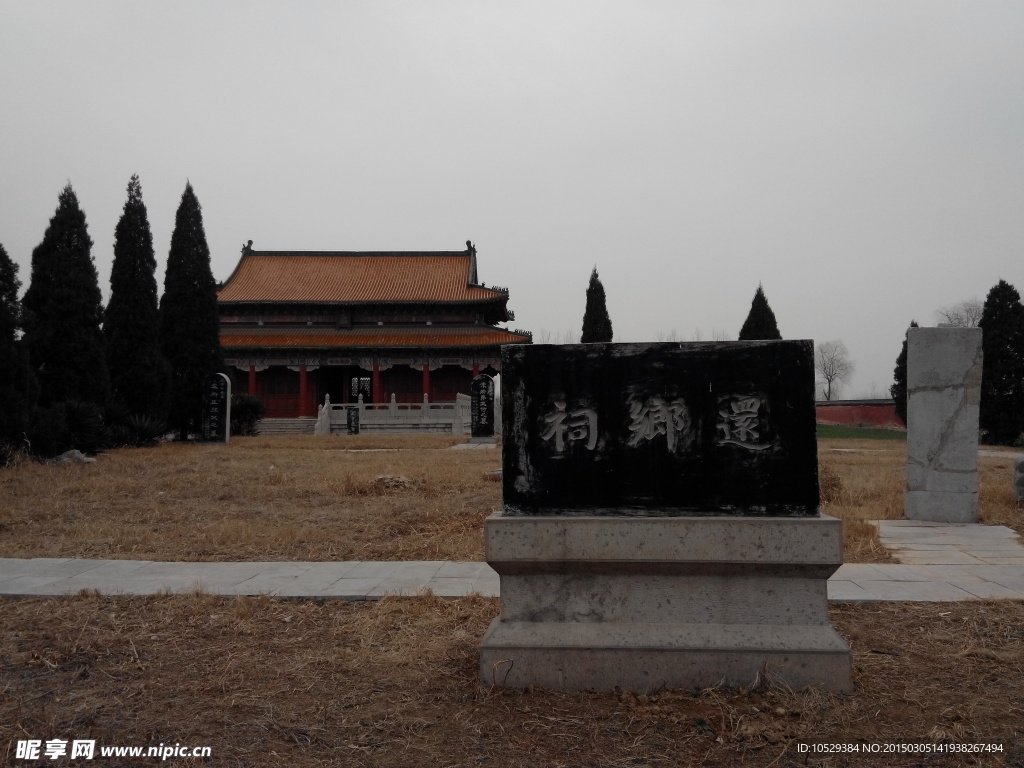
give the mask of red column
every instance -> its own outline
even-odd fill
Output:
[[[255,365],[250,365],[248,369],[248,395],[256,395],[256,369]]]
[[[474,363],[473,365],[472,372],[472,377],[475,379],[479,374],[479,364]]]
[[[372,367],[372,391],[371,402],[375,404],[383,402],[381,388],[381,381],[379,365],[375,362]]]
[[[307,375],[307,370],[305,365],[299,365],[299,417],[305,417],[308,415],[307,406],[308,386]]]
[[[427,399],[431,401],[430,374],[429,364],[423,364],[422,377],[422,385],[423,393],[427,395]]]

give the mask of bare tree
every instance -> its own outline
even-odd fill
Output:
[[[832,400],[834,396],[838,395],[842,385],[848,382],[854,370],[854,363],[850,360],[848,350],[841,339],[819,343],[815,355],[815,367],[818,376],[821,380],[820,384],[822,396],[826,400]]]
[[[697,327],[692,332],[689,339],[696,342],[708,340],[713,341],[727,341],[731,340],[729,333],[723,330],[712,328],[709,335],[705,335],[703,328]]]
[[[580,343],[580,332],[567,329],[557,332],[553,332],[547,329],[541,329],[533,333],[533,344],[553,344],[560,345]]]
[[[969,328],[978,327],[983,311],[983,302],[977,298],[971,298],[954,305],[938,309],[935,314],[938,322],[956,327],[964,327]]]

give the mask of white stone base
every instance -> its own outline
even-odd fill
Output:
[[[905,519],[910,520],[970,524],[979,523],[978,492],[924,491],[914,491],[908,490],[905,495]]]
[[[852,690],[850,649],[828,623],[826,580],[841,564],[841,522],[835,518],[691,517],[528,517],[494,514],[486,521],[487,560],[501,578],[502,612],[487,631],[481,646],[480,672],[483,683],[519,687],[535,685],[567,691],[622,689],[646,694],[664,688],[751,685],[766,673],[796,689],[814,685],[838,692]]]

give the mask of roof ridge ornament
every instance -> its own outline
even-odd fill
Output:
[[[471,240],[467,240],[466,243],[467,249],[470,259],[470,269],[468,281],[469,285],[479,285],[477,270],[476,249]]]

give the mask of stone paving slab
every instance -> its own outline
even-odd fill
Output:
[[[909,520],[872,521],[878,529],[880,541],[903,563],[918,565],[981,565],[986,564],[1011,566],[1024,564],[1024,547],[1015,531],[1005,526]]]
[[[1000,598],[1024,600],[1024,589],[1018,590],[1008,588],[999,583],[990,581],[974,576],[947,577],[948,583],[965,591],[980,599],[993,598]]]
[[[474,593],[495,597],[499,594],[500,578],[485,562],[407,562],[151,563],[140,561],[80,561],[72,568],[66,560],[51,560],[0,558],[0,595],[11,597],[69,596],[87,588],[107,594],[150,594],[161,592],[183,593],[199,589],[222,595],[268,594],[273,596],[318,599],[372,600],[387,595],[414,595],[428,589],[438,596],[453,597]],[[900,600],[946,601],[996,597],[1024,600],[1024,565],[933,565],[843,564],[828,582],[828,598],[835,602],[866,602]]]
[[[484,562],[380,562],[376,561],[179,563],[126,560],[84,560],[64,558],[0,558],[0,596],[27,597],[72,595],[82,590],[97,590],[105,594],[150,594],[167,591],[177,593],[200,589],[223,595],[267,594],[280,597],[322,599],[373,600],[386,595],[414,595],[429,589],[438,596],[455,597],[473,593],[497,597],[501,583],[496,573]],[[828,597],[833,602],[920,601],[948,601],[991,598],[1024,599],[1024,550],[1014,532],[1007,527],[895,520],[878,522],[883,543],[893,548],[901,564],[843,564],[828,582]]]
[[[960,564],[964,565],[971,564],[984,564],[988,561],[977,558],[962,552],[947,552],[927,554],[915,554],[900,551],[897,555],[902,563],[916,565],[936,565],[945,564],[949,565]]]
[[[834,580],[830,579],[827,584],[827,592],[828,600],[832,602],[872,602],[879,601],[877,597],[860,585],[851,581],[839,580]]]
[[[370,591],[383,581],[385,577],[373,577],[369,578],[344,578],[339,580],[319,593],[309,597],[319,597],[341,599],[353,601],[366,600]]]

